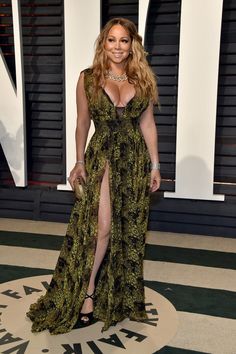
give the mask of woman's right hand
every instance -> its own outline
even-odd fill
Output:
[[[82,164],[76,164],[74,168],[71,170],[70,175],[68,178],[68,180],[72,188],[73,191],[74,189],[74,184],[75,180],[79,177],[82,177],[85,183],[86,181],[86,173],[85,166]]]

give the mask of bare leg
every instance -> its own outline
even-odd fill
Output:
[[[110,192],[109,189],[109,166],[107,162],[101,185],[99,205],[98,216],[98,228],[97,243],[94,262],[93,268],[91,274],[87,292],[90,296],[94,292],[95,286],[95,279],[99,268],[106,252],[109,241],[111,218]],[[93,311],[93,300],[89,298],[85,300],[81,310],[82,313],[88,313]]]

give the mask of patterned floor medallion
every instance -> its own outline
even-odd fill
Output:
[[[168,300],[153,290],[145,287],[146,305],[146,310],[148,314],[148,320],[144,323],[125,320],[115,326],[112,327],[107,331],[101,333],[102,323],[98,322],[86,328],[79,329],[75,329],[66,334],[56,335],[51,335],[46,331],[35,334],[30,331],[31,323],[29,319],[25,317],[25,313],[28,309],[29,305],[45,292],[47,285],[50,281],[52,275],[44,275],[20,279],[4,283],[0,285],[0,305],[2,314],[0,328],[0,352],[4,354],[16,353],[25,354],[38,354],[42,353],[65,354],[112,354],[121,353],[136,354],[140,353],[151,354],[157,350],[167,345],[176,333],[178,322],[176,310]]]

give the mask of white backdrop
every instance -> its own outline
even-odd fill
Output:
[[[166,192],[164,196],[170,198],[179,198],[217,200],[224,200],[224,195],[213,195],[213,188],[215,139],[216,113],[221,25],[223,0],[182,0],[181,16],[178,91],[176,161],[176,188],[175,193]],[[65,43],[65,69],[66,133],[66,171],[67,177],[76,160],[75,138],[76,118],[76,85],[80,71],[92,64],[94,53],[94,43],[100,31],[100,1],[71,0],[64,3]],[[0,78],[3,89],[0,96],[0,140],[15,182],[17,187],[27,185],[26,177],[26,157],[24,97],[23,84],[22,57],[22,46],[19,23],[18,0],[12,0],[13,10],[15,52],[17,87],[17,95],[7,72],[3,58],[0,56]],[[139,31],[144,39],[149,0],[139,0]],[[65,190],[70,189],[69,184],[58,185],[58,189]],[[87,145],[94,130],[94,125],[91,123]]]
[[[179,198],[217,200],[224,200],[224,195],[213,195],[214,162],[215,148],[215,135],[218,80],[220,41],[223,0],[182,0],[181,7],[180,41],[178,87],[177,118],[176,175],[175,193],[165,192],[165,197]]]
[[[0,104],[0,141],[12,175],[16,186],[22,187],[27,185],[26,174],[26,150],[25,117],[24,81],[23,69],[22,41],[20,19],[20,8],[18,0],[12,0],[12,4],[14,43],[15,56],[16,74],[16,88],[12,80],[3,56],[0,49],[0,81],[1,85]]]
[[[86,68],[92,64],[94,53],[94,43],[100,31],[100,20],[101,16],[100,9],[100,1],[71,0],[69,1],[64,1],[64,14],[65,36],[65,93],[66,107],[65,111],[66,117],[66,172],[68,176],[75,163],[76,159],[75,135],[76,121],[77,117],[76,110],[76,86],[80,71]],[[64,185],[58,185],[58,189],[63,190],[70,190],[71,188],[68,182]],[[86,148],[94,130],[94,124],[92,123],[90,127]]]

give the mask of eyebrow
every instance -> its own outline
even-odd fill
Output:
[[[129,39],[131,37],[127,36],[123,36],[123,37],[120,38],[122,39]],[[111,37],[116,38],[114,35],[108,35],[108,37]]]

